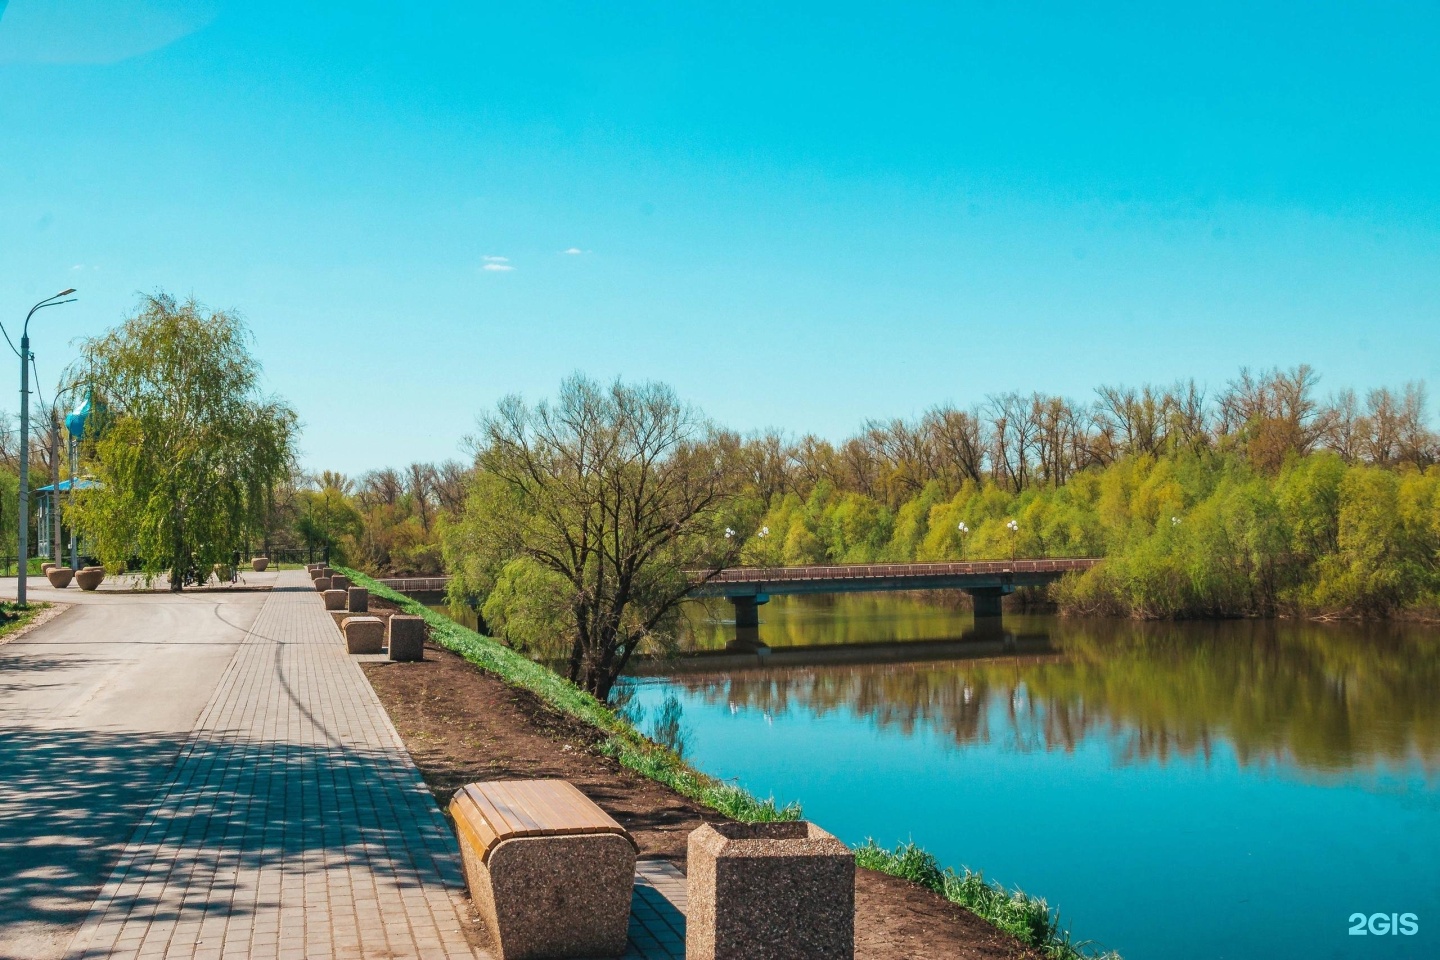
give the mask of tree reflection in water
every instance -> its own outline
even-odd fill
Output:
[[[1440,630],[1413,625],[1246,621],[1165,624],[1011,617],[1013,655],[976,645],[977,659],[964,659],[965,639],[943,646],[954,659],[862,663],[859,649],[832,650],[861,642],[879,656],[875,641],[886,641],[887,657],[905,656],[903,643],[961,635],[969,615],[917,605],[913,599],[866,597],[826,603],[792,601],[762,626],[761,635],[776,651],[769,663],[789,658],[810,661],[787,667],[763,666],[768,658],[753,658],[753,666],[720,674],[692,674],[677,668],[671,681],[707,701],[778,715],[793,709],[824,716],[840,710],[909,736],[921,725],[941,730],[958,745],[1002,742],[1019,751],[1075,751],[1085,740],[1102,736],[1110,743],[1114,762],[1166,761],[1173,757],[1208,759],[1216,742],[1228,742],[1242,766],[1282,763],[1325,775],[1379,766],[1417,765],[1432,774],[1440,765]],[[724,623],[701,628],[691,645],[714,650]],[[936,644],[917,643],[913,649],[921,656]]]

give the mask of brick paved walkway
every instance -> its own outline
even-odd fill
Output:
[[[70,947],[68,958],[294,958],[476,958],[463,934],[463,887],[455,840],[363,673],[345,652],[335,626],[300,571],[283,574],[238,651]],[[637,869],[629,960],[670,960],[684,955],[684,877],[668,862],[642,862]]]
[[[71,947],[68,957],[303,958],[326,957],[474,957],[461,931],[461,881],[452,836],[362,672],[345,654],[332,621],[301,573],[290,573],[269,597],[187,742],[170,777],[144,816]]]

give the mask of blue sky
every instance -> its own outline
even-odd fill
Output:
[[[0,15],[0,316],[11,327],[36,299],[73,284],[81,301],[40,315],[31,331],[46,391],[83,338],[119,321],[142,291],[162,289],[245,314],[270,384],[302,414],[306,463],[349,471],[455,455],[476,414],[510,391],[540,397],[576,368],[600,378],[663,379],[722,423],[841,437],[870,417],[913,416],[938,401],[969,405],[1003,389],[1042,390],[1087,399],[1094,385],[1195,378],[1217,389],[1242,366],[1314,364],[1328,389],[1440,379],[1440,57],[1440,8],[1432,4],[872,4],[444,4],[11,0]],[[18,373],[0,363],[0,409],[15,409]]]

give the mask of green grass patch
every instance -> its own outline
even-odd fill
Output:
[[[45,602],[32,602],[23,607],[14,602],[8,601],[0,603],[0,611],[6,619],[0,623],[0,640],[18,631],[28,624],[42,610],[47,609],[52,605]]]
[[[902,843],[892,850],[879,846],[872,838],[856,849],[857,865],[911,881],[940,894],[950,901],[964,907],[1024,943],[1037,948],[1055,960],[1081,960],[1085,958],[1120,960],[1115,952],[1097,952],[1089,942],[1073,942],[1068,930],[1062,928],[1058,911],[1052,910],[1045,900],[985,879],[983,874],[962,867],[960,871],[941,867],[933,855],[912,843]]]
[[[604,704],[552,670],[447,617],[353,569],[336,567],[357,586],[365,586],[373,596],[389,601],[408,613],[426,618],[432,640],[513,686],[528,690],[557,711],[580,720],[606,735],[599,749],[623,765],[727,816],[742,823],[800,819],[802,813],[799,804],[778,805],[773,798],[760,800],[743,789],[698,771],[670,750],[644,736],[635,727]]]

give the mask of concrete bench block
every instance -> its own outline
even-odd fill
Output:
[[[350,586],[347,592],[347,611],[354,613],[365,613],[368,609],[368,588]]]
[[[422,661],[426,629],[424,617],[408,615],[394,615],[389,620],[389,659],[393,661]]]
[[[346,639],[347,651],[351,654],[377,654],[382,652],[385,639],[385,624],[380,618],[372,616],[354,616],[343,619],[342,630]]]
[[[636,855],[630,840],[615,834],[516,838],[503,841],[482,861],[468,847],[463,855],[467,880],[478,912],[484,917],[504,959],[618,957],[625,952]]]
[[[322,592],[324,607],[327,611],[339,611],[345,609],[347,596],[346,591],[340,590],[328,589]]]
[[[737,960],[762,957],[775,960],[853,960],[855,856],[843,843],[813,824],[802,822],[739,824],[707,824],[692,832],[688,840],[686,960]]]
[[[325,578],[332,578],[336,572],[332,567],[327,566],[323,566],[320,572],[320,575]]]
[[[330,589],[341,590],[348,590],[351,585],[350,579],[346,576],[337,574],[330,579]]]
[[[455,823],[467,882],[475,905],[504,960],[619,956],[625,952],[637,850],[632,838],[622,827],[567,782],[542,780],[477,783],[460,788],[449,807]]]
[[[254,557],[251,561],[252,570],[255,572],[263,572],[267,570],[269,562],[269,557]]]
[[[317,591],[322,592],[330,589],[330,578],[322,577],[316,577],[313,581],[313,585]]]

